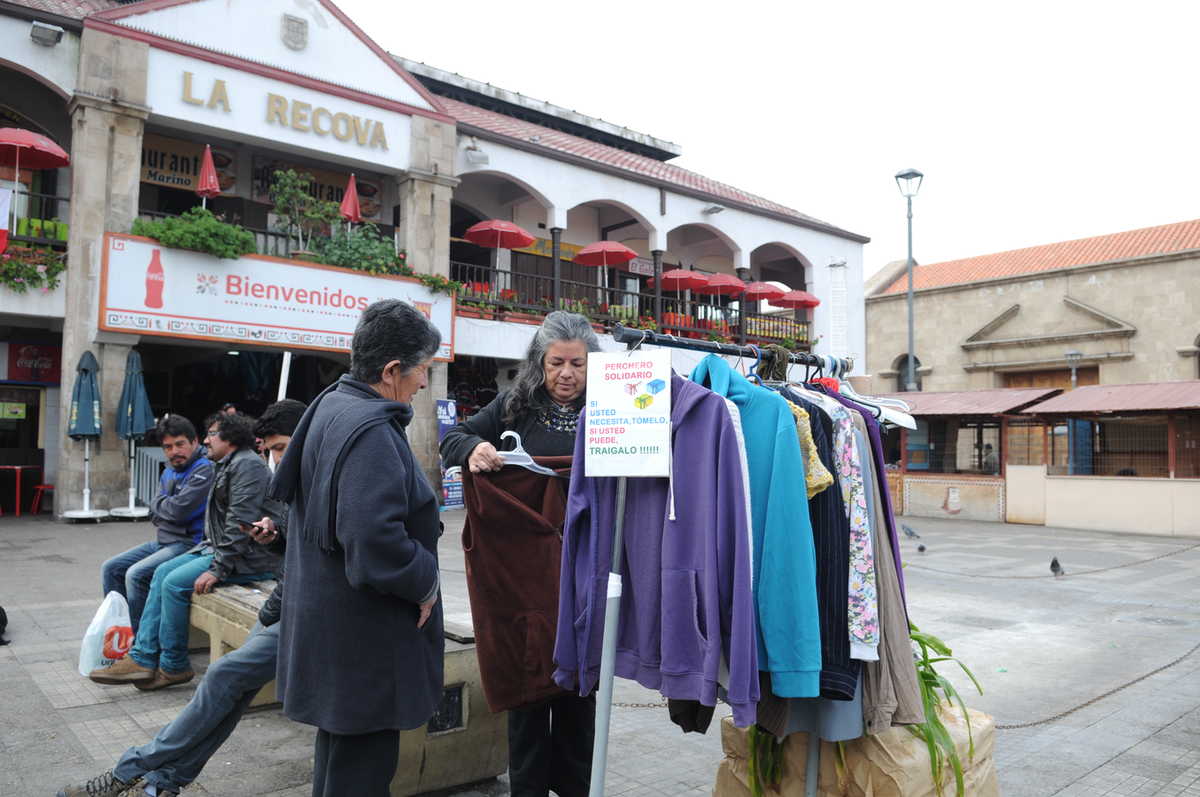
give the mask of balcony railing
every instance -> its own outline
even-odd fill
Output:
[[[68,222],[70,215],[70,198],[61,196],[23,191],[17,191],[13,197],[14,224],[10,232],[10,239],[15,245],[46,247],[66,249],[69,230]],[[9,221],[5,219],[3,223],[7,226]]]
[[[568,280],[560,280],[560,294],[555,301],[553,276],[525,273],[451,261],[450,277],[465,284],[459,296],[460,311],[481,314],[485,317],[502,319],[508,315],[544,314],[555,308],[580,313],[605,326],[618,323],[647,327],[650,321],[660,331],[692,338],[714,338],[763,344],[788,341],[800,348],[809,348],[809,324],[783,315],[746,312],[743,330],[739,309],[722,304],[717,297],[679,295],[669,292],[662,294],[662,314],[657,316],[655,294]]]

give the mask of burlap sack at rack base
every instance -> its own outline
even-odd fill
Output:
[[[818,796],[823,797],[938,797],[933,781],[928,751],[924,742],[903,728],[891,728],[883,733],[845,742],[845,766],[838,767],[836,744],[822,742]],[[975,745],[974,759],[969,758],[967,728],[961,713],[956,709],[944,711],[943,720],[953,739],[964,767],[965,794],[969,797],[999,797],[999,788],[993,759],[994,723],[990,716],[968,708]],[[748,730],[736,728],[727,717],[722,724],[722,738],[725,758],[719,768],[713,791],[714,797],[750,797],[748,756],[749,752]],[[788,737],[784,744],[781,781],[777,789],[767,789],[765,794],[801,797],[805,794],[805,773],[809,735],[798,733]],[[952,771],[948,769],[942,795],[953,797],[955,790]]]

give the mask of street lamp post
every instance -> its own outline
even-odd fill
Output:
[[[914,350],[914,295],[913,278],[914,262],[912,250],[912,201],[920,189],[924,174],[912,167],[898,172],[895,177],[898,186],[907,203],[907,233],[908,243],[907,266],[907,312],[908,316],[907,341],[907,364],[906,391],[917,391],[916,368]]]

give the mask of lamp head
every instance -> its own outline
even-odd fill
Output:
[[[907,198],[915,197],[919,191],[924,175],[919,171],[913,168],[909,168],[900,171],[894,176],[901,194]]]

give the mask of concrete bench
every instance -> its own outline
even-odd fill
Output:
[[[507,770],[506,715],[489,712],[481,687],[472,628],[459,620],[447,618],[443,698],[438,714],[423,728],[401,733],[397,771],[391,787],[391,797],[403,797],[465,785],[497,777]],[[222,585],[209,594],[193,596],[190,618],[193,633],[189,641],[189,648],[209,647],[212,661],[242,645],[257,619],[258,610],[274,588],[273,580],[246,585]],[[258,694],[252,707],[277,703],[274,681]]]

